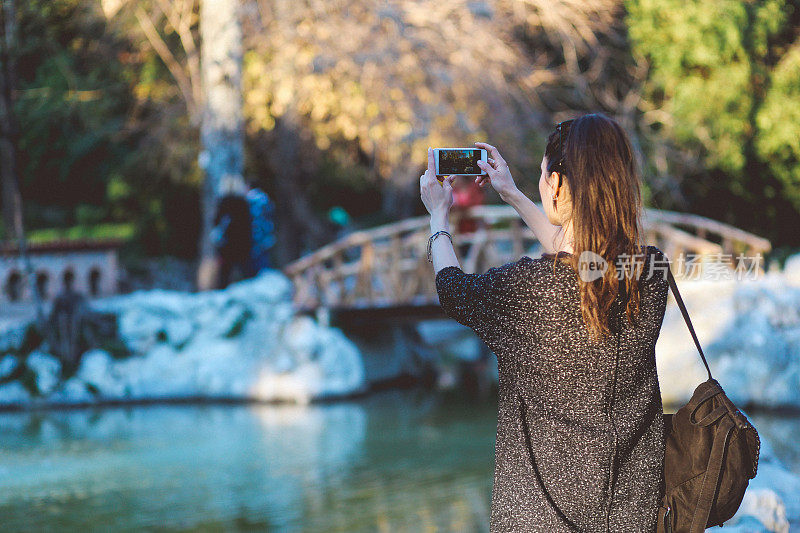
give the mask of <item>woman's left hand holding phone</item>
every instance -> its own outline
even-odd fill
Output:
[[[428,165],[426,171],[420,178],[420,190],[423,203],[432,217],[441,218],[446,219],[453,202],[453,190],[452,183],[456,176],[444,176],[442,181],[436,178],[435,167],[434,153],[432,148],[428,148]]]

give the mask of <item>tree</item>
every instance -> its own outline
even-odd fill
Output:
[[[201,0],[200,15],[200,33],[202,37],[202,94],[203,109],[201,131],[202,151],[200,155],[200,165],[205,171],[202,199],[203,227],[200,246],[200,267],[198,273],[198,288],[203,289],[211,288],[213,280],[214,251],[209,237],[223,178],[233,179],[243,183],[244,149],[244,127],[242,111],[242,35],[238,0]]]
[[[676,148],[666,166],[680,169],[673,176],[683,178],[682,188],[695,203],[688,208],[765,233],[779,242],[788,236],[782,229],[786,221],[796,217],[800,206],[800,127],[797,111],[800,100],[800,40],[800,3],[795,0],[770,0],[758,1],[722,0],[714,2],[675,0],[630,0],[626,3],[629,13],[627,18],[633,53],[649,64],[650,71],[643,93],[642,112],[648,135]],[[755,211],[763,215],[754,220],[749,215]]]
[[[241,26],[238,0],[203,0],[198,3],[194,0],[153,0],[150,4],[144,3],[128,4],[129,9],[133,9],[138,26],[149,44],[168,69],[180,91],[191,125],[200,129],[199,166],[205,174],[201,182],[201,218],[202,228],[199,235],[199,265],[197,275],[197,287],[202,290],[210,288],[213,280],[214,251],[210,236],[222,178],[227,177],[243,183],[244,137],[241,86],[242,44]],[[117,4],[106,12],[108,17],[118,16],[122,4]]]
[[[19,125],[17,160],[21,194],[25,201],[25,219],[28,232],[43,230],[64,235],[71,227],[86,235],[104,236],[104,230],[96,225],[110,223],[135,229],[140,238],[148,236],[163,214],[163,202],[176,196],[170,180],[182,184],[173,176],[186,176],[180,142],[187,137],[185,127],[176,127],[172,85],[159,80],[169,76],[153,53],[139,52],[126,31],[107,21],[97,4],[83,0],[29,0],[17,4],[18,33],[25,36],[17,46],[17,87],[14,109]],[[147,248],[156,253],[158,248],[147,238]],[[173,245],[170,250],[182,250]]]
[[[7,231],[13,240],[24,239],[22,212],[22,203],[18,185],[16,158],[16,140],[18,133],[14,117],[14,94],[16,82],[15,60],[16,46],[16,12],[14,0],[3,0],[0,6],[1,22],[0,51],[0,173],[2,177],[2,196],[3,222]]]
[[[800,212],[800,40],[796,40],[774,66],[770,75],[769,87],[764,96],[763,101],[756,114],[756,125],[759,133],[755,141],[755,148],[759,157],[782,183],[796,209]]]
[[[9,235],[17,244],[17,250],[25,267],[27,277],[34,299],[37,321],[43,335],[47,330],[39,291],[30,257],[27,253],[27,243],[25,235],[22,208],[22,199],[19,191],[16,158],[16,141],[18,134],[14,113],[14,94],[16,87],[16,55],[17,51],[16,12],[14,0],[2,0],[0,7],[0,173],[3,215],[3,222]]]
[[[504,0],[493,2],[381,2],[355,1],[344,4],[319,0],[286,1],[260,0],[258,15],[249,19],[245,65],[245,111],[251,132],[270,132],[288,120],[313,139],[317,151],[347,153],[341,159],[368,169],[367,178],[380,183],[383,194],[382,210],[397,219],[413,214],[419,205],[417,188],[426,146],[460,145],[487,138],[504,149],[504,156],[527,175],[537,175],[544,138],[556,121],[584,110],[605,111],[632,127],[635,119],[638,83],[644,71],[628,59],[620,2],[613,0],[572,1]]]

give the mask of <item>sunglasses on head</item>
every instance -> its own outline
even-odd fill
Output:
[[[565,171],[565,130],[568,130],[569,126],[573,121],[575,119],[570,119],[559,122],[556,127],[559,137],[560,158],[556,165],[559,176],[559,184],[560,186],[561,176]]]

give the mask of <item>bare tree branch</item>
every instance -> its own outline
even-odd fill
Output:
[[[195,0],[182,0],[183,9],[180,19],[180,24],[177,30],[186,54],[187,66],[194,91],[195,101],[201,106],[203,101],[200,57],[198,46],[191,29],[194,22],[194,8],[196,4]]]
[[[165,64],[176,81],[186,103],[188,112],[191,117],[197,117],[198,113],[198,109],[191,80],[187,75],[182,66],[176,59],[159,33],[150,17],[142,8],[137,6],[135,13],[140,26],[150,44]]]
[[[178,36],[186,56],[186,68],[195,104],[199,107],[203,99],[202,92],[200,68],[200,58],[196,41],[192,30],[195,0],[177,0],[173,3],[166,0],[157,0],[159,7]]]

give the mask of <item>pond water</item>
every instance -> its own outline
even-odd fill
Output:
[[[416,390],[382,392],[353,401],[307,406],[269,405],[162,405],[0,414],[0,528],[3,532],[44,531],[343,531],[488,531],[496,423],[496,400],[480,401]],[[797,471],[800,418],[758,413],[752,417],[763,436],[773,442],[776,453]]]

